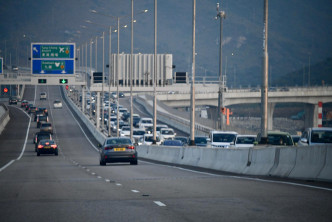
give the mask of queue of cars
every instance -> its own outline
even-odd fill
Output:
[[[58,155],[58,147],[56,143],[53,138],[53,128],[52,124],[49,120],[47,108],[43,107],[38,107],[29,101],[24,99],[21,103],[20,107],[26,110],[29,114],[33,115],[32,119],[36,124],[36,128],[39,128],[39,131],[34,134],[33,141],[35,145],[35,151],[39,157],[42,154],[51,154]],[[40,95],[40,100],[47,100],[47,93],[43,91]],[[9,101],[10,104],[17,104],[17,100],[12,97]],[[62,104],[60,100],[56,100],[53,104],[57,103],[57,104],[61,103],[61,107],[58,105],[53,108],[61,108]]]

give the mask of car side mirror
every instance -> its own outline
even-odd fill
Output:
[[[301,138],[300,142],[301,141],[303,143],[308,143],[308,142],[307,138]]]

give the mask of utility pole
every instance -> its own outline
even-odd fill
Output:
[[[222,130],[224,130],[224,116],[221,110],[224,109],[224,98],[225,84],[224,79],[222,73],[222,37],[223,39],[222,31],[223,27],[222,23],[222,19],[226,19],[226,15],[224,11],[219,10],[219,3],[217,3],[217,16],[214,18],[216,19],[220,18],[220,37],[219,46],[220,44],[219,51],[219,83],[218,102],[218,128]]]
[[[268,67],[268,0],[264,0],[264,16],[263,43],[263,71],[262,76],[261,97],[261,114],[262,112],[261,121],[261,143],[263,144],[267,144],[267,140],[268,118]]]
[[[195,35],[196,15],[196,0],[193,0],[193,9],[192,28],[192,72],[191,91],[191,98],[190,117],[190,138],[189,145],[194,147],[195,143],[195,98]]]

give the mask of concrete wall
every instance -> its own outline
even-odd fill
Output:
[[[9,111],[8,106],[7,108],[4,104],[0,104],[0,135],[4,129],[9,121],[10,120]]]
[[[137,147],[139,157],[164,162],[183,165],[194,166],[246,175],[271,176],[308,180],[316,180],[332,182],[332,146],[328,145],[307,147],[267,147],[260,149],[255,148],[245,149],[202,148],[196,147],[184,147],[146,146],[142,145]]]

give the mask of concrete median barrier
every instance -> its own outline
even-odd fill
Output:
[[[319,174],[317,178],[317,179],[329,181],[332,181],[332,147],[326,146],[325,145],[326,153],[325,164],[323,168]]]
[[[240,174],[244,171],[247,166],[249,151],[249,149],[219,149],[219,151],[216,156],[217,160],[214,169],[220,170],[228,172],[236,173]]]
[[[297,149],[297,154],[295,167],[294,168],[290,174],[289,177],[293,178],[311,180],[317,178],[325,165],[326,160],[326,148],[323,146],[317,146],[315,147],[311,146],[309,147],[301,147]]]
[[[292,170],[294,169],[296,161],[297,149],[293,147],[285,147],[281,148],[277,148],[276,151],[274,165],[269,173],[270,177],[271,176],[288,177]]]
[[[257,175],[268,175],[270,171],[274,164],[275,156],[275,152],[276,148],[272,147],[271,148],[255,149],[250,149],[249,151],[249,155],[247,167],[243,170],[242,174]]]

